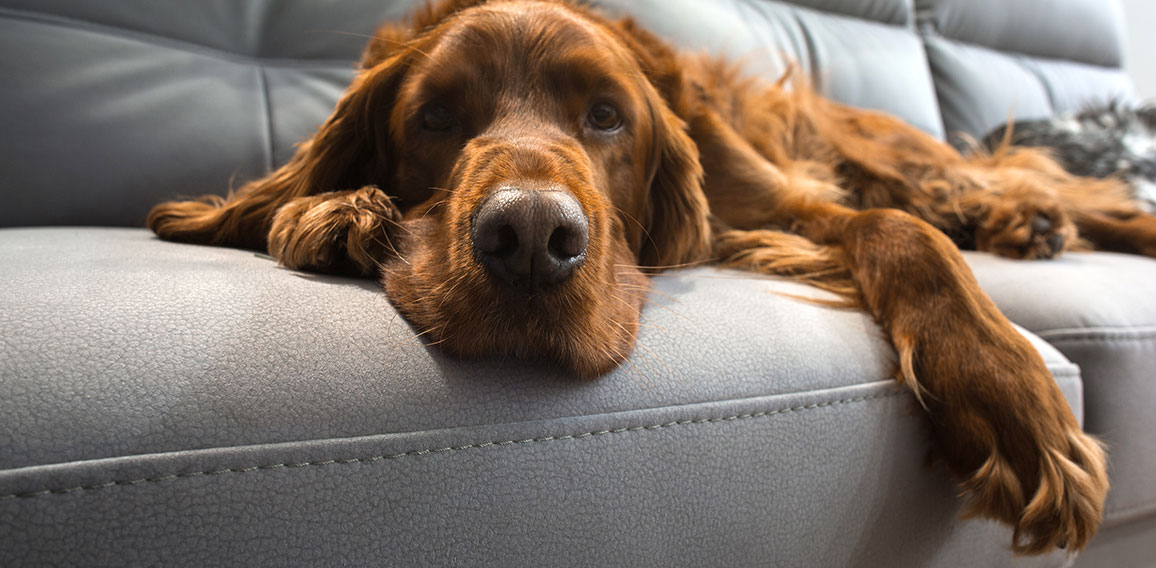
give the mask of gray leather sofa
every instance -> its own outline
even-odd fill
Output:
[[[0,282],[0,566],[249,565],[741,566],[1063,566],[1073,560],[1061,551],[1044,557],[1012,559],[1009,529],[989,522],[958,519],[960,505],[945,471],[923,465],[927,446],[914,400],[890,380],[894,355],[868,316],[787,298],[819,292],[778,280],[699,267],[657,277],[637,351],[622,369],[596,382],[579,381],[547,367],[510,360],[460,361],[421,343],[373,283],[289,271],[258,253],[161,242],[139,226],[152,203],[177,196],[224,190],[280,164],[327,114],[348,80],[364,38],[379,20],[402,16],[413,2],[381,0],[118,0],[0,0]],[[685,47],[747,57],[751,72],[772,77],[793,59],[834,99],[894,113],[939,136],[958,131],[977,135],[1008,118],[1046,115],[1096,100],[1131,96],[1120,62],[1121,12],[1113,0],[955,0],[619,0],[609,3]],[[1085,427],[1110,443],[1113,487],[1102,532],[1077,566],[1156,566],[1156,260],[1108,254],[1073,254],[1051,262],[1010,262],[974,252],[967,257],[996,304],[1034,340]]]

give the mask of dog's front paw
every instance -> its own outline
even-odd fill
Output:
[[[268,237],[268,248],[270,255],[289,268],[348,274],[374,275],[385,258],[396,253],[391,236],[395,234],[401,215],[388,196],[377,187],[368,186],[357,190],[331,192],[294,199],[279,209],[273,219]]]
[[[998,443],[991,446],[986,462],[960,485],[968,501],[965,517],[981,516],[1003,521],[1014,528],[1012,547],[1017,554],[1043,554],[1059,547],[1078,552],[1092,539],[1099,525],[1108,488],[1105,454],[1099,442],[1078,429],[1068,427],[1056,436],[1049,435],[1028,443],[1036,451],[1013,457],[1006,455]],[[1001,432],[1000,436],[1014,436],[1015,432]]]
[[[976,228],[975,241],[977,250],[988,252],[1015,259],[1041,259],[1052,258],[1073,247],[1078,241],[1077,227],[1065,212],[1058,199],[1043,191],[1025,190],[1008,191],[989,197],[985,211]]]
[[[1076,552],[1086,546],[1098,529],[1109,485],[1105,452],[1099,441],[1083,432],[1042,360],[1027,341],[1017,336],[1010,342],[993,341],[1000,347],[990,346],[965,354],[950,350],[936,354],[944,364],[938,371],[953,367],[959,389],[941,390],[928,402],[937,451],[960,482],[960,487],[967,504],[965,517],[981,516],[1001,521],[1013,527],[1012,549],[1018,554],[1042,554],[1060,547]]]

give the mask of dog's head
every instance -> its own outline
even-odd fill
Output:
[[[553,359],[585,376],[596,376],[618,365],[632,349],[648,284],[643,269],[705,259],[709,252],[709,231],[697,149],[671,107],[674,56],[628,23],[610,21],[586,10],[563,3],[532,0],[476,0],[443,3],[419,12],[411,26],[383,28],[367,49],[360,74],[312,145],[339,178],[328,183],[350,187],[372,184],[382,186],[406,215],[396,257],[384,269],[384,284],[391,302],[434,343],[452,353],[466,355],[498,354]]]

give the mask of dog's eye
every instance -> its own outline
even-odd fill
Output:
[[[424,110],[422,116],[422,127],[431,131],[444,131],[450,129],[455,124],[455,119],[452,113],[445,107],[441,105],[431,105]]]
[[[587,117],[587,122],[595,129],[606,131],[613,131],[623,124],[617,108],[607,103],[597,103],[591,107]]]

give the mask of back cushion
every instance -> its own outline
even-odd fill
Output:
[[[1122,14],[1118,0],[915,0],[919,24],[923,33],[946,131],[979,137],[1011,118],[1022,119],[1039,118],[1115,100],[1127,102],[1133,98],[1130,81],[1122,70]]]
[[[0,90],[0,122],[6,131],[0,138],[0,185],[6,204],[0,208],[0,226],[66,224],[142,226],[149,207],[162,199],[224,192],[287,161],[295,144],[312,133],[328,114],[350,78],[364,42],[380,21],[407,13],[408,3],[373,0],[346,0],[336,3],[307,0],[260,1],[212,0],[119,0],[111,3],[82,0],[0,0],[0,74],[6,78],[6,88]]]
[[[796,0],[790,3],[755,0],[601,0],[597,2],[613,13],[633,13],[636,20],[685,49],[714,53],[742,63],[747,71],[774,82],[793,62],[828,96],[845,104],[889,112],[938,137],[943,131],[926,58],[905,0]]]

